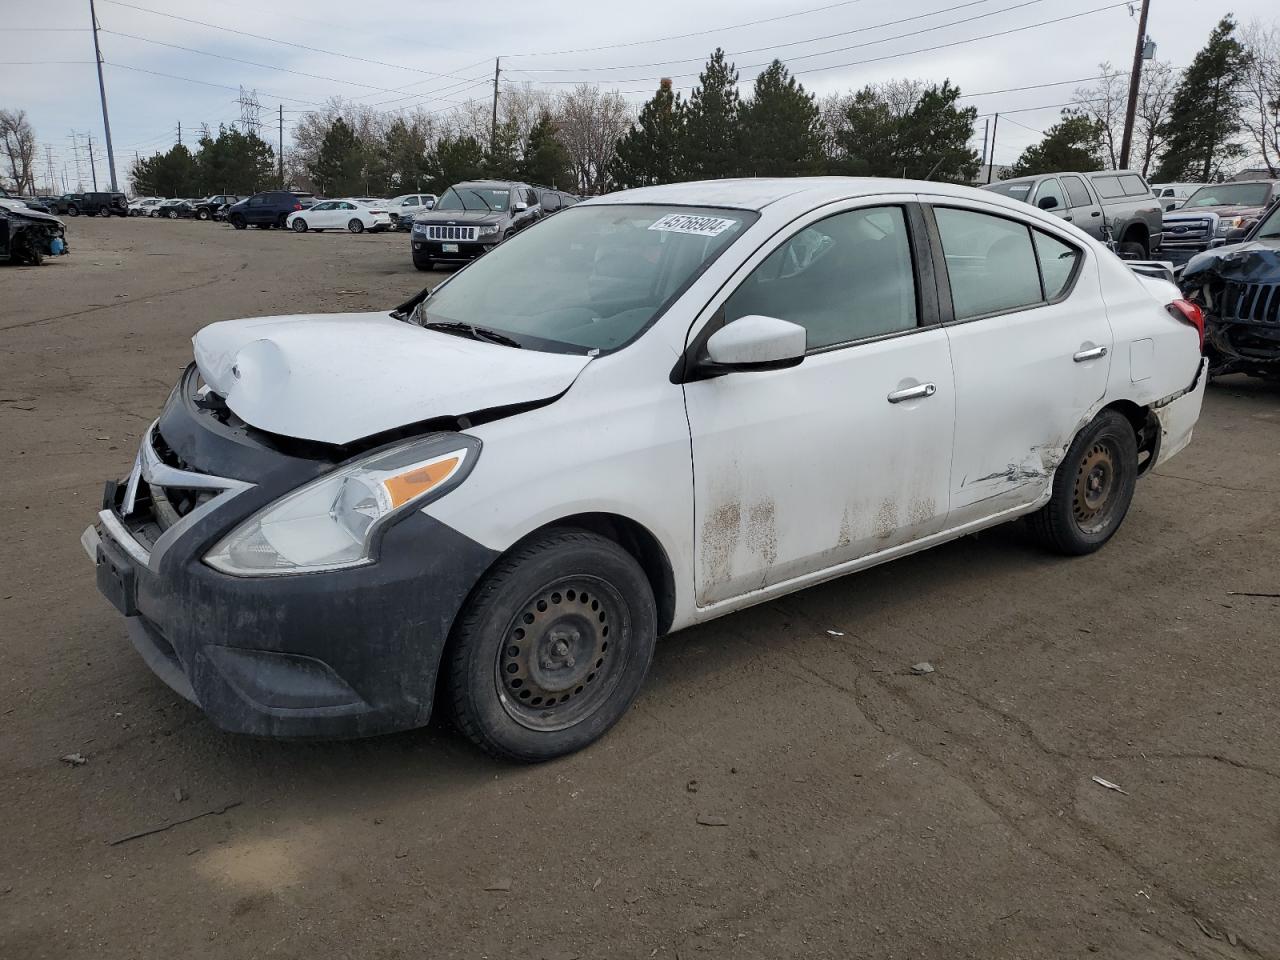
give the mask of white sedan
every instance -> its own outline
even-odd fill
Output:
[[[153,197],[137,198],[128,205],[128,214],[130,217],[139,216],[155,216],[156,209],[162,204],[166,202],[166,198]]]
[[[1189,444],[1205,390],[1202,314],[1168,281],[1140,275],[1072,224],[1015,200],[961,186],[893,180],[822,178],[729,180],[652,187],[593,198],[537,223],[393,311],[229,320],[199,331],[190,368],[144,439],[130,477],[108,483],[102,511],[84,535],[102,593],[127,617],[133,641],[161,677],[225,729],[273,737],[354,737],[425,725],[435,705],[491,754],[530,762],[582,749],[623,717],[640,690],[659,636],[1023,516],[1050,551],[1079,556],[1097,550],[1119,531],[1141,477]],[[1087,590],[1089,562],[1059,571]]]
[[[352,233],[377,232],[389,229],[392,222],[384,204],[361,199],[344,199],[319,201],[307,209],[294,212],[286,218],[286,225],[296,232],[319,231],[327,229],[345,229]]]

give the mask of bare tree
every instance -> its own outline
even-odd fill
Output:
[[[1118,166],[1128,95],[1128,78],[1125,73],[1115,68],[1107,61],[1099,64],[1099,78],[1092,86],[1077,88],[1072,96],[1072,104],[1074,109],[1101,125],[1104,154],[1103,158],[1109,168],[1114,169]]]
[[[18,193],[35,193],[34,173],[35,141],[34,132],[23,110],[0,110],[0,149],[8,163],[10,177],[13,181]]]
[[[1242,125],[1253,139],[1258,153],[1270,176],[1280,175],[1280,27],[1255,20],[1241,34],[1241,42],[1250,55],[1245,75],[1244,88],[1245,107],[1241,117]]]
[[[1138,169],[1144,177],[1148,176],[1159,152],[1163,149],[1166,138],[1165,129],[1179,77],[1178,72],[1166,61],[1152,61],[1143,68],[1135,117],[1135,124],[1130,166]]]
[[[631,109],[616,91],[603,92],[597,86],[582,84],[561,96],[556,106],[556,117],[561,138],[571,157],[578,179],[578,189],[586,193],[604,192],[608,186],[607,167],[618,141],[630,128],[632,117]]]

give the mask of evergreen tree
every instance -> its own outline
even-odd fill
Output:
[[[440,194],[456,183],[481,178],[484,174],[485,151],[477,140],[471,136],[446,137],[441,138],[427,157],[426,173],[430,191]]]
[[[310,166],[310,173],[321,192],[333,196],[351,196],[363,193],[365,188],[364,182],[365,152],[353,129],[340,117],[335,120],[325,135],[316,158]]]
[[[819,110],[813,97],[790,74],[780,60],[775,59],[756,79],[752,98],[741,109],[741,141],[743,145],[744,173],[753,176],[798,176],[820,173],[824,165],[822,129]]]
[[[199,191],[208,194],[228,193],[249,194],[275,184],[277,177],[275,154],[271,147],[253,133],[243,133],[234,126],[228,128],[223,125],[215,139],[206,129],[199,141],[199,150],[195,158]]]
[[[621,187],[626,188],[671,183],[680,179],[679,154],[684,131],[685,106],[679,95],[674,93],[670,79],[664,78],[653,98],[643,106],[637,122],[619,142],[611,166],[611,178]]]
[[[427,143],[424,131],[417,126],[411,127],[398,117],[391,125],[385,136],[383,145],[388,183],[392,190],[402,193],[420,190],[426,180]]]
[[[943,84],[925,89],[913,109],[901,119],[897,143],[896,172],[890,175],[919,179],[966,183],[976,176],[980,159],[969,145],[977,113],[976,107],[957,107],[960,90],[945,79]]]
[[[498,124],[496,133],[484,158],[485,176],[499,180],[513,180],[518,178],[521,164],[521,144],[518,123],[513,119],[508,119]]]
[[[527,182],[545,185],[560,189],[569,189],[577,185],[571,156],[558,136],[557,126],[550,113],[544,110],[530,131],[524,147],[519,176]]]
[[[686,106],[684,135],[681,140],[681,165],[683,175],[691,179],[714,179],[736,176],[741,169],[740,118],[741,103],[737,87],[740,76],[735,66],[727,62],[723,50],[718,47],[707,62]]]
[[[186,145],[178,144],[165,153],[159,153],[135,163],[130,175],[136,192],[165,197],[191,197],[200,192],[195,160]]]
[[[1001,175],[1002,179],[1063,171],[1089,172],[1103,169],[1103,154],[1104,128],[1102,123],[1085,115],[1064,110],[1060,121],[1048,129],[1040,142],[1025,149],[1015,162]]]
[[[1157,170],[1152,179],[1158,181],[1210,181],[1227,164],[1245,155],[1246,149],[1232,139],[1241,131],[1242,87],[1249,65],[1249,53],[1235,37],[1236,23],[1229,14],[1217,24],[1208,41],[1184,72],[1176,90],[1167,120],[1160,130],[1167,139]]]
[[[874,87],[868,86],[855,94],[845,114],[846,126],[837,133],[834,138],[839,158],[832,163],[833,168],[843,174],[851,176],[893,176],[898,163],[897,150],[901,118],[895,114],[886,98]]]

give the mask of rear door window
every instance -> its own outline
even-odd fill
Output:
[[[1069,199],[1072,208],[1092,206],[1093,200],[1082,180],[1075,176],[1063,176],[1061,179]]]
[[[1040,230],[1033,230],[1034,242],[1042,278],[1045,298],[1050,301],[1056,300],[1068,290],[1081,257],[1081,252],[1076,248]]]
[[[969,210],[940,207],[934,210],[948,271],[956,319],[965,320],[1032,306],[1041,303],[1043,298],[1036,256],[1028,226],[1016,221]]]
[[[1092,177],[1092,182],[1098,194],[1105,199],[1112,199],[1121,197],[1125,194],[1117,176]]]

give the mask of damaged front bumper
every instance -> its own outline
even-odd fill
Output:
[[[1179,278],[1179,285],[1185,295],[1199,304],[1205,312],[1206,351],[1211,360],[1210,374],[1216,375],[1243,372],[1280,378],[1280,249],[1270,243],[1252,242],[1202,254],[1190,262]]]
[[[376,562],[340,570],[273,577],[237,577],[218,572],[201,560],[215,542],[252,513],[336,464],[275,450],[242,425],[223,425],[194,403],[190,370],[160,418],[144,437],[142,450],[128,481],[107,483],[98,518],[81,539],[94,564],[99,591],[125,616],[130,640],[153,671],[181,696],[198,705],[218,727],[231,732],[283,738],[341,738],[365,736],[422,726],[430,716],[440,659],[452,622],[474,583],[493,560],[495,554],[418,510],[386,529]]]

